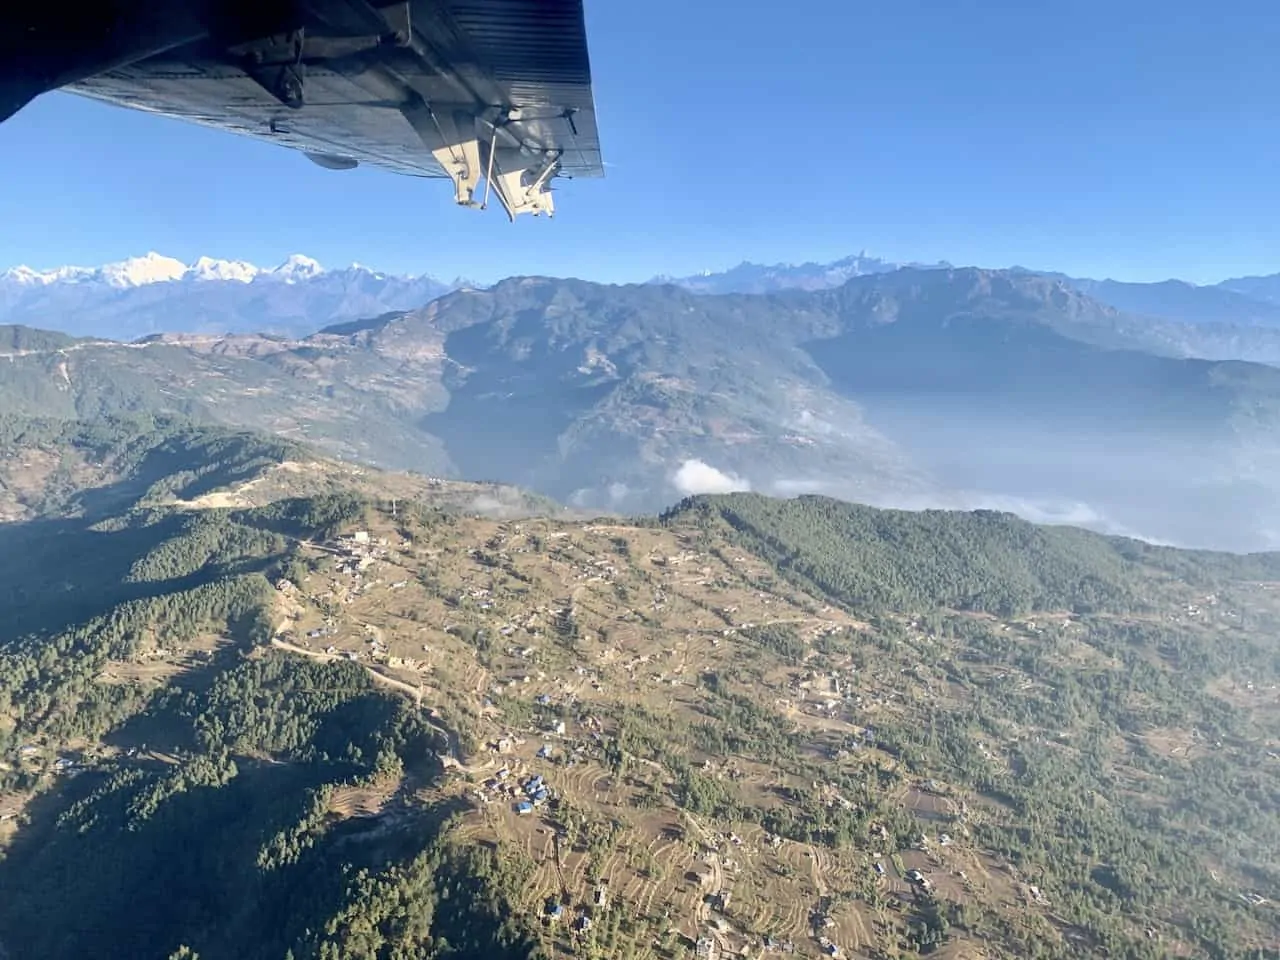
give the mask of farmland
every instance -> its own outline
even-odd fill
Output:
[[[876,731],[894,729],[922,715],[973,709],[975,683],[1014,693],[1023,705],[1051,695],[1051,685],[1017,665],[1017,650],[1044,647],[1062,665],[1106,661],[1083,624],[1058,610],[1013,617],[956,613],[867,617],[795,586],[757,556],[691,525],[435,517],[425,525],[384,511],[367,513],[360,531],[306,547],[303,582],[279,585],[288,602],[277,640],[298,649],[352,660],[394,683],[456,733],[455,764],[439,791],[467,802],[458,829],[469,841],[522,852],[533,868],[519,905],[544,940],[564,951],[630,949],[635,956],[668,956],[683,946],[713,956],[776,950],[804,955],[879,955],[890,942],[948,957],[998,956],[1005,936],[1077,946],[1091,936],[1060,913],[1043,877],[983,844],[983,838],[1015,826],[1010,809],[966,785],[927,775]],[[992,776],[1008,774],[1028,740],[1065,756],[1076,752],[1070,732],[1043,728],[1025,706],[1019,719],[990,717],[966,746]],[[1149,751],[1187,763],[1212,750],[1189,733],[1150,728],[1120,739],[1120,756]],[[1195,946],[1175,923],[1147,917],[1141,928],[1122,931],[1174,955],[1195,956]],[[524,781],[541,776],[551,799],[519,813]],[[1229,631],[1228,610],[1197,609],[1196,629]],[[924,944],[937,903],[946,911],[939,942]],[[1165,582],[1170,602],[1195,593],[1190,586]],[[957,623],[975,638],[957,657]],[[967,662],[963,680],[947,666],[953,659]],[[1264,589],[1248,588],[1266,610]]]
[[[896,514],[813,499],[701,498],[657,519],[539,517],[516,495],[485,515],[474,510],[489,488],[322,469],[297,458],[197,492],[164,482],[139,488],[168,493],[123,516],[58,522],[62,545],[102,587],[73,597],[93,619],[71,619],[60,580],[9,563],[13,591],[29,599],[2,655],[0,878],[16,894],[0,911],[0,939],[12,955],[75,956],[103,941],[118,955],[165,955],[187,946],[203,957],[583,956],[652,958],[801,956],[986,958],[1276,956],[1275,800],[1280,770],[1276,558],[1183,553],[985,514]],[[134,909],[166,918],[155,930],[129,922]],[[257,453],[241,439],[236,464]],[[33,538],[27,568],[45,554]]]

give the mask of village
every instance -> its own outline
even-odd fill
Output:
[[[312,569],[302,582],[280,581],[280,644],[307,655],[353,660],[445,715],[466,717],[480,739],[454,764],[451,784],[474,804],[465,831],[525,850],[537,866],[527,905],[553,940],[597,937],[614,904],[626,903],[626,922],[647,925],[655,943],[674,944],[699,957],[787,955],[857,956],[889,917],[866,913],[848,894],[869,884],[882,888],[885,909],[931,891],[938,873],[950,893],[973,887],[960,877],[991,875],[972,866],[973,851],[944,831],[915,850],[840,854],[764,832],[754,825],[719,830],[671,803],[671,773],[660,763],[632,763],[627,777],[611,773],[606,755],[616,733],[615,707],[621,700],[679,712],[698,708],[700,679],[717,664],[734,664],[761,627],[785,626],[808,648],[864,628],[841,612],[778,588],[764,565],[745,555],[711,556],[654,531],[651,543],[624,541],[606,524],[563,530],[544,521],[471,521],[489,531],[451,548],[442,537],[427,546],[386,524],[314,544]],[[771,703],[788,722],[813,725],[817,743],[840,733],[828,756],[839,765],[879,764],[875,717],[904,696],[877,671],[870,675],[847,655],[835,655],[825,667],[777,664],[768,668],[765,684],[780,691]],[[778,776],[746,759],[707,757],[698,762],[710,777],[759,791]],[[825,804],[849,810],[855,803],[833,783],[819,787]],[[601,824],[613,824],[611,848],[590,839]],[[1015,895],[1013,882],[995,875],[991,882]]]
[[[932,628],[908,617],[891,624],[895,647],[876,638],[879,630],[794,588],[751,554],[707,550],[686,535],[659,528],[464,517],[438,523],[427,536],[379,512],[354,529],[301,546],[298,563],[274,580],[274,652],[358,664],[377,684],[411,698],[449,738],[441,780],[396,805],[452,798],[465,802],[458,837],[524,857],[532,870],[519,908],[549,942],[570,955],[624,939],[652,957],[866,957],[930,903],[993,903],[1053,922],[1055,904],[1035,879],[977,847],[975,833],[1000,807],[937,776],[912,777],[884,743],[897,718],[952,696]],[[136,663],[107,665],[102,682],[162,678],[211,656],[225,640],[213,637],[187,651],[145,645]],[[1006,767],[1011,746],[1025,741],[1065,747],[1052,731],[1010,729],[973,738],[972,752],[997,771]],[[32,743],[22,747],[21,761],[55,776],[73,776],[93,760]],[[1072,637],[1073,623],[1042,617],[991,623],[992,632],[1012,638]],[[834,843],[787,824],[802,801],[808,816],[867,825]],[[393,817],[383,794],[335,803],[332,816]],[[800,751],[780,761],[765,750],[769,729],[792,732]],[[978,665],[992,684],[1030,690],[1024,677],[1005,667]],[[942,960],[979,960],[980,945],[954,935]],[[1242,887],[1238,900],[1254,909],[1268,908],[1267,893]],[[755,746],[735,728],[754,717],[761,722]],[[877,815],[866,817],[870,781],[877,782]],[[711,800],[690,804],[685,793],[691,782]],[[0,824],[18,815],[0,808]]]

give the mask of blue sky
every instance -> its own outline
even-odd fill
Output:
[[[1063,0],[1054,4],[1006,0],[903,0],[877,5],[835,0],[648,0],[644,3],[587,0],[588,27],[607,178],[563,184],[556,221],[507,222],[496,208],[484,214],[454,209],[448,184],[369,171],[327,172],[286,150],[61,94],[42,98],[0,128],[0,266],[103,262],[155,250],[187,260],[204,254],[269,264],[301,251],[331,266],[357,261],[385,269],[488,280],[515,273],[544,273],[616,281],[726,267],[744,259],[767,262],[834,259],[863,248],[888,258],[1001,266],[1016,264],[1138,281],[1178,277],[1200,282],[1280,269],[1280,21],[1266,2]]]

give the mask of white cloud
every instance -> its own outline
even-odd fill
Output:
[[[744,479],[724,472],[698,459],[690,459],[684,461],[675,473],[672,482],[683,495],[718,494],[750,490],[750,483]]]
[[[989,510],[1012,513],[1033,523],[1049,525],[1065,525],[1090,529],[1103,534],[1129,537],[1157,545],[1174,546],[1180,545],[1165,539],[1151,536],[1117,521],[1112,515],[1085,502],[1055,497],[1028,497],[1011,494],[958,490],[934,494],[892,494],[866,498],[865,502],[883,508],[913,510],[939,509],[968,511]]]
[[[780,478],[772,482],[772,489],[775,496],[788,497],[806,494],[818,494],[825,493],[833,489],[833,485],[827,481],[816,479],[798,479]]]

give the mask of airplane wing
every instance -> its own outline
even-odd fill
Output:
[[[451,179],[458,204],[479,208],[495,197],[513,220],[519,213],[554,214],[551,186],[553,179],[603,176],[581,0],[165,0],[102,0],[71,10],[35,0],[14,0],[0,11],[0,122],[41,93],[58,88],[130,108],[171,116],[297,149],[322,166],[342,170],[364,163],[405,175]]]

